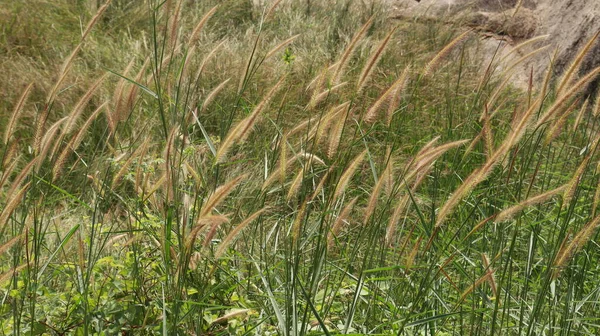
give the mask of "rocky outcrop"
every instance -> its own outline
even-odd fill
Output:
[[[493,36],[508,43],[507,48],[534,36],[549,35],[545,43],[551,46],[547,53],[539,55],[526,64],[527,68],[534,67],[534,75],[537,79],[541,78],[548,60],[554,49],[558,49],[555,71],[560,74],[579,51],[600,29],[600,0],[433,0],[423,0],[419,2],[412,0],[391,0],[395,8],[394,15],[398,17],[425,18],[429,20],[440,20],[473,28],[486,36]],[[582,64],[580,71],[584,73],[600,65],[600,42],[597,41]],[[594,90],[596,84],[591,86],[589,90]],[[525,53],[533,49],[521,51]]]

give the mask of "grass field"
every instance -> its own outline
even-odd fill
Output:
[[[558,76],[553,69],[553,52],[537,37],[514,48],[525,57],[481,57],[477,33],[446,25],[391,21],[383,3],[354,0],[320,1],[164,0],[0,0],[0,258],[0,335],[296,335],[367,334],[394,335],[600,335],[599,157],[600,103],[583,94],[600,72],[578,73],[586,48]],[[509,85],[520,64],[539,52],[547,54],[546,77],[523,90]]]

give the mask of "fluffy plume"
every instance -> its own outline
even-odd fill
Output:
[[[363,68],[357,82],[357,92],[360,92],[365,86],[370,78],[372,73],[380,59],[383,54],[383,52],[388,44],[397,27],[394,27],[390,32],[384,39],[370,57]]]
[[[576,74],[579,69],[582,62],[585,56],[593,45],[600,34],[600,31],[597,31],[577,55],[572,63],[569,67],[565,72],[560,82],[556,91],[556,95],[560,96],[563,90],[569,85],[570,85],[573,78]]]
[[[366,154],[366,150],[356,156],[346,169],[339,179],[337,186],[334,193],[334,199],[337,199],[345,190],[350,180],[354,174],[356,170],[362,162]]]
[[[359,41],[365,36],[368,30],[372,24],[374,19],[371,16],[367,21],[354,36],[345,50],[337,64],[333,77],[334,83],[339,83],[341,77],[349,61],[357,46]]]
[[[229,195],[242,179],[243,179],[248,175],[244,174],[233,179],[227,183],[217,188],[204,204],[200,212],[200,217],[203,217],[211,213],[213,209],[221,203],[227,195]]]
[[[422,72],[422,76],[426,77],[432,74],[437,68],[443,59],[457,46],[467,39],[471,32],[471,30],[467,30],[461,34],[453,40],[440,51],[425,67]]]
[[[221,257],[224,253],[228,247],[233,241],[240,233],[246,227],[260,216],[264,212],[269,208],[266,207],[259,210],[254,213],[246,218],[231,231],[223,240],[215,253],[215,258],[217,259]]]
[[[218,8],[218,5],[212,8],[205,14],[192,31],[188,40],[187,45],[189,47],[193,46],[196,42],[202,29],[208,20],[214,15]]]
[[[8,123],[6,126],[3,139],[5,145],[8,144],[9,140],[13,133],[13,131],[17,124],[22,110],[25,103],[33,87],[33,83],[30,83],[23,92],[14,108]]]
[[[600,225],[600,216],[598,216],[584,226],[574,237],[570,242],[563,245],[557,254],[554,262],[555,270],[553,274],[554,279],[559,275],[562,267],[566,266],[575,253],[581,249],[591,238],[597,229]]]
[[[327,244],[329,248],[331,248],[343,225],[348,219],[349,215],[353,209],[359,197],[356,197],[350,201],[343,209],[337,217],[327,236]]]
[[[532,197],[525,200],[500,212],[496,217],[494,221],[496,222],[500,222],[508,220],[518,213],[525,209],[525,208],[545,202],[550,199],[566,190],[567,186],[565,185],[560,187],[546,192]]]
[[[226,158],[227,154],[233,145],[238,142],[244,142],[257,120],[262,111],[265,109],[270,101],[281,86],[285,78],[281,78],[277,83],[267,94],[259,104],[255,108],[253,112],[249,116],[242,120],[230,130],[217,151],[216,158],[216,163],[221,163]]]

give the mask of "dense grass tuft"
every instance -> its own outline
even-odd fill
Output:
[[[582,95],[600,70],[576,77],[587,46],[562,76],[555,79],[550,61],[545,81],[524,91],[511,87],[511,76],[529,56],[546,51],[538,37],[517,47],[520,57],[489,60],[477,54],[478,34],[443,25],[395,22],[387,18],[385,4],[374,1],[327,1],[171,0],[107,1],[0,1],[0,122],[2,135],[0,177],[0,334],[127,334],[274,334],[497,335],[599,334],[599,253],[598,104]]]

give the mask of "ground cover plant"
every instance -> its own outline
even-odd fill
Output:
[[[596,38],[591,40],[561,75],[553,71],[553,54],[538,37],[516,46],[514,52],[537,46],[516,59],[480,57],[477,33],[443,25],[388,20],[385,3],[361,1],[183,1],[0,1],[1,134],[0,217],[0,333],[4,335],[117,335],[228,335],[380,334],[385,335],[597,335],[600,331],[600,281],[598,157],[600,103],[584,94],[600,72],[579,73],[579,67]],[[511,87],[510,78],[532,54],[548,53],[547,77],[523,90]]]

